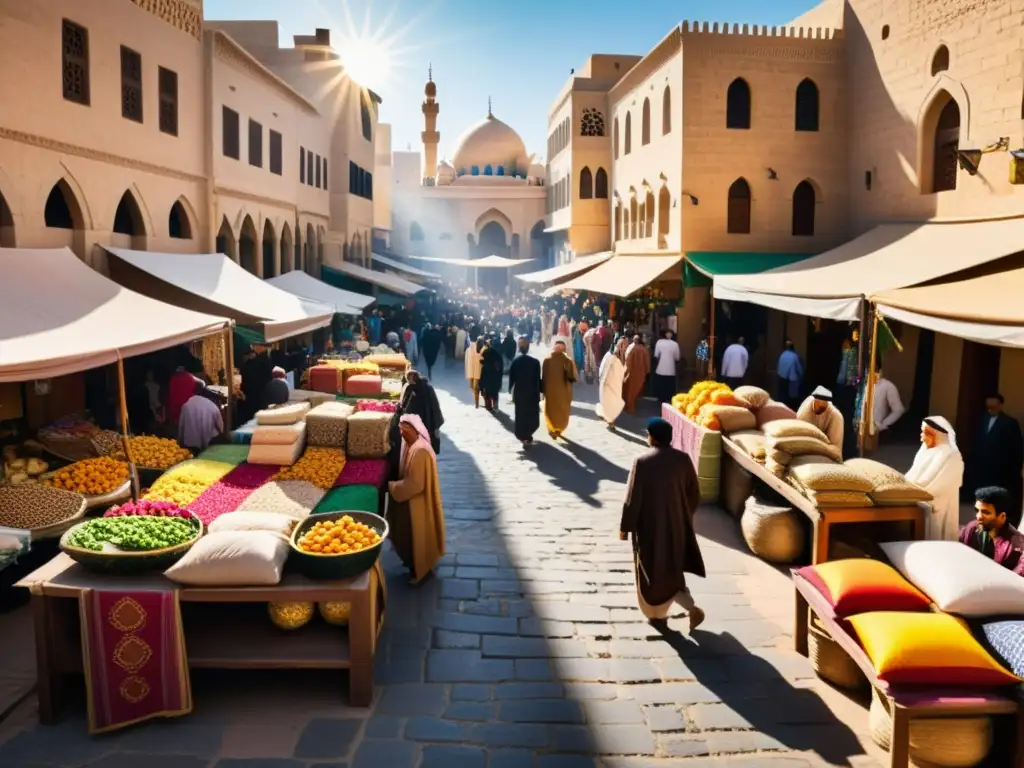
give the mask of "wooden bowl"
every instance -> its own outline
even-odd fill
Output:
[[[69,528],[61,537],[59,544],[61,550],[78,563],[89,570],[109,574],[127,574],[164,570],[180,560],[202,536],[205,531],[202,521],[193,515],[192,518],[198,526],[196,535],[190,540],[181,544],[157,550],[143,551],[94,551],[73,546],[69,543],[72,536],[77,529],[91,521],[83,521]]]
[[[314,514],[301,521],[295,528],[290,539],[291,549],[289,560],[298,571],[309,578],[320,580],[338,580],[352,578],[369,570],[378,560],[389,531],[388,522],[382,517],[373,513],[353,510]],[[312,526],[321,521],[335,521],[346,515],[352,517],[355,521],[365,524],[376,531],[380,539],[376,545],[354,553],[336,554],[308,553],[301,550],[298,546],[298,541]]]

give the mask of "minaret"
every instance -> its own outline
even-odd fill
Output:
[[[425,123],[425,129],[421,135],[424,148],[424,165],[423,174],[425,178],[436,178],[438,167],[438,147],[440,135],[437,129],[437,118],[439,110],[439,105],[436,101],[436,86],[432,79],[432,65],[428,70],[428,81],[425,87],[425,99],[422,105]]]

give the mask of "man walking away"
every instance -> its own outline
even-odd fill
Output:
[[[650,449],[635,460],[630,472],[620,526],[620,541],[631,535],[634,555],[634,568],[639,609],[651,623],[665,621],[674,602],[687,610],[691,631],[703,622],[705,614],[695,603],[685,582],[685,572],[704,577],[705,568],[693,525],[693,517],[700,500],[698,479],[690,458],[684,453],[672,447],[672,427],[665,419],[655,418],[648,422],[647,430]]]
[[[424,358],[427,368],[427,373],[428,379],[432,378],[432,371],[437,359],[442,344],[443,338],[442,332],[439,325],[435,325],[431,328],[427,328],[424,332],[422,345]]]
[[[526,336],[520,336],[518,344],[520,355],[512,362],[509,372],[509,391],[512,395],[514,406],[514,435],[527,447],[533,444],[533,436],[540,424],[541,362],[529,354],[530,345]]]
[[[542,389],[544,397],[544,410],[547,428],[550,436],[554,439],[561,437],[569,422],[573,395],[573,385],[578,379],[578,370],[574,362],[565,353],[565,343],[560,340],[555,342],[553,350],[542,364]]]
[[[786,340],[785,347],[778,360],[776,369],[777,379],[775,399],[794,409],[799,397],[801,384],[804,374],[804,367],[799,355],[796,351],[792,341]]]
[[[626,412],[631,414],[635,412],[636,401],[643,393],[647,377],[650,372],[650,356],[643,344],[641,336],[637,334],[632,337],[632,343],[627,347],[623,392]]]
[[[661,404],[670,402],[675,393],[677,374],[677,364],[680,359],[679,344],[672,338],[673,334],[670,330],[665,330],[663,337],[656,342],[654,353],[655,360],[654,383],[655,394]]]
[[[749,355],[745,345],[745,338],[740,336],[737,341],[727,347],[723,355],[720,374],[725,383],[731,388],[735,389],[742,385],[749,360]]]

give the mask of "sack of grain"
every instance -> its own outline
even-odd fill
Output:
[[[780,437],[774,438],[766,437],[766,446],[769,451],[775,449],[783,451],[794,457],[806,455],[816,455],[829,457],[836,462],[841,461],[841,453],[839,448],[817,439],[808,437]]]
[[[334,402],[330,402],[319,405],[306,415],[307,441],[310,446],[320,447],[345,448],[347,444],[348,424],[348,419],[355,411],[354,407],[346,403]]]
[[[770,400],[756,411],[756,428],[763,430],[765,425],[770,422],[779,419],[796,419],[796,413],[790,408],[784,404],[773,400]]]
[[[732,405],[717,405],[712,403],[704,405],[700,410],[700,421],[702,425],[713,418],[717,420],[721,431],[727,435],[738,431],[755,429],[756,423],[756,418],[752,412],[744,407]]]
[[[794,458],[788,453],[782,450],[772,447],[766,442],[766,460],[783,467],[788,467]]]
[[[872,483],[872,487],[869,492],[876,504],[913,504],[920,501],[930,501],[933,497],[924,489],[907,480],[900,472],[882,463],[868,459],[856,458],[846,462],[845,466],[854,469],[869,479]]]
[[[750,408],[754,410],[760,409],[770,401],[770,396],[768,392],[760,388],[752,386],[741,386],[733,392],[739,398],[749,403]]]
[[[389,451],[389,428],[393,414],[369,411],[353,413],[348,419],[347,456],[354,458],[385,458]]]
[[[872,482],[864,475],[849,466],[841,464],[804,464],[796,467],[790,466],[790,474],[794,481],[805,489],[816,492],[837,491],[866,493],[872,490]]]
[[[766,451],[765,438],[764,434],[756,430],[742,430],[729,435],[729,438],[755,460],[763,462],[766,458]]]
[[[808,422],[798,419],[787,419],[774,420],[764,425],[763,431],[766,437],[809,437],[824,442],[828,442],[827,436],[816,426]]]
[[[804,455],[791,458],[789,466],[794,467],[817,464],[833,465],[837,463],[835,460],[827,456],[811,455]]]
[[[857,508],[873,506],[872,500],[866,493],[854,491],[825,491],[817,492],[808,490],[804,493],[818,508]]]

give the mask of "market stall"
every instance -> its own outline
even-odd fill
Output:
[[[271,343],[330,325],[335,311],[332,306],[301,298],[250,273],[223,254],[167,254],[137,251],[109,247],[111,276],[117,283],[154,299],[201,312],[208,312],[231,318],[238,326],[247,326],[256,329],[264,342]]]
[[[434,280],[440,280],[442,276],[436,273],[414,267],[396,259],[375,253],[371,253],[371,258],[374,263],[384,268],[403,273],[417,279]]]
[[[601,253],[579,256],[567,263],[558,265],[550,268],[528,273],[515,275],[516,278],[526,283],[534,285],[557,285],[569,279],[582,274],[604,263],[613,257],[613,252],[609,251]]]
[[[269,278],[265,282],[295,296],[334,307],[335,312],[343,314],[358,315],[375,301],[374,297],[334,287],[300,270],[294,270],[278,276]]]
[[[399,276],[375,271],[350,262],[341,262],[330,266],[323,266],[325,279],[332,274],[373,287],[375,294],[380,290],[402,297],[409,297],[430,289]]]

